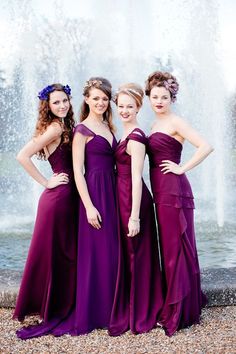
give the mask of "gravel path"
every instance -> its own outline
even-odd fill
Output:
[[[215,307],[203,309],[201,325],[195,325],[188,329],[181,330],[177,334],[170,338],[164,335],[163,329],[158,328],[146,334],[138,335],[137,336],[127,333],[119,337],[109,337],[105,330],[94,331],[88,335],[73,337],[67,335],[57,338],[50,335],[25,341],[17,339],[14,331],[22,326],[19,323],[11,320],[12,309],[0,309],[0,353],[16,354],[27,353],[41,354],[56,353],[84,354],[87,353],[99,354],[112,353],[118,354],[169,353],[187,354],[194,353],[200,354],[221,353],[236,353],[236,306],[229,306],[227,307]],[[32,318],[26,321],[26,324],[33,323],[37,318]]]

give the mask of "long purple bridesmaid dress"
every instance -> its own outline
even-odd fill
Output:
[[[54,173],[66,172],[69,176],[69,183],[52,189],[45,189],[40,198],[34,230],[19,292],[13,318],[23,321],[26,315],[38,314],[45,322],[57,316],[63,317],[66,316],[74,303],[75,296],[77,238],[77,207],[78,201],[76,189],[73,176],[71,148],[66,144],[60,144],[48,159]]]
[[[163,303],[161,276],[158,254],[158,247],[153,203],[151,195],[145,183],[142,180],[142,193],[140,211],[140,233],[134,237],[128,237],[128,223],[132,207],[132,187],[131,164],[131,156],[126,152],[128,141],[133,140],[146,145],[147,139],[141,129],[135,128],[127,137],[124,141],[120,142],[115,153],[118,174],[117,183],[117,187],[120,215],[120,245],[118,275],[115,294],[115,298],[109,328],[109,334],[114,336],[119,335],[130,329],[135,334],[149,331],[156,326]]]
[[[206,296],[201,292],[200,279],[200,272],[195,239],[193,214],[194,204],[192,190],[186,175],[177,175],[172,173],[162,174],[160,165],[163,160],[170,160],[178,164],[180,163],[182,148],[182,144],[172,137],[164,133],[156,132],[149,137],[149,143],[148,150],[150,162],[150,176],[156,211],[158,226],[162,259],[164,277],[165,295],[165,300],[160,319],[160,321],[167,335],[171,336],[179,329],[189,326],[200,321],[201,308],[206,304]]]
[[[87,142],[85,149],[85,178],[87,185],[89,194],[94,205],[98,210],[101,215],[102,220],[101,229],[97,230],[88,223],[85,209],[83,203],[81,203],[79,215],[78,250],[77,283],[76,310],[75,319],[75,327],[71,334],[82,334],[87,333],[97,328],[107,328],[109,323],[114,295],[117,274],[118,252],[118,221],[116,197],[116,190],[115,167],[114,153],[117,143],[113,134],[112,146],[103,136],[97,135],[82,123],[76,126],[75,133],[79,133],[93,138]]]

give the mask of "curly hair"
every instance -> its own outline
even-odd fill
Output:
[[[138,108],[140,108],[141,107],[143,102],[144,92],[141,86],[135,83],[128,83],[119,87],[119,88],[113,99],[113,100],[117,106],[117,103],[119,94],[123,93],[128,95],[134,99],[136,103]]]
[[[83,91],[83,96],[88,97],[89,97],[90,91],[91,89],[96,88],[102,91],[108,98],[110,102],[111,101],[112,95],[112,87],[110,82],[106,79],[102,77],[92,77],[87,81],[86,82]],[[103,113],[103,119],[107,124],[112,133],[116,130],[112,122],[112,109],[109,101],[107,111]],[[90,110],[88,105],[84,100],[81,106],[80,113],[80,120],[81,122],[87,118],[89,114]]]
[[[156,71],[148,76],[148,78],[145,83],[145,94],[150,97],[150,93],[153,87],[164,87],[168,90],[169,90],[172,102],[176,102],[176,97],[179,89],[179,85],[176,78],[171,74],[167,72]]]
[[[35,128],[34,137],[43,134],[47,128],[51,123],[57,119],[57,118],[51,111],[49,107],[50,92],[47,100],[40,100],[38,110],[38,117]],[[71,148],[73,133],[73,129],[75,125],[74,115],[73,110],[70,103],[70,107],[66,117],[64,119],[64,130],[61,137],[62,139],[62,144],[68,144]],[[63,85],[57,83],[50,85],[55,89],[51,92],[57,91],[61,91],[65,93]],[[44,148],[37,153],[38,159],[46,159],[46,154],[45,156]],[[70,102],[70,96],[66,93],[66,94]]]

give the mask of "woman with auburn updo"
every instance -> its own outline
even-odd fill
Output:
[[[30,176],[45,188],[39,200],[37,215],[32,239],[14,312],[13,318],[23,321],[25,316],[39,314],[45,324],[52,319],[66,317],[75,301],[77,232],[77,195],[74,181],[72,163],[72,139],[74,124],[74,117],[70,100],[71,88],[67,85],[53,84],[44,88],[39,94],[39,112],[34,137],[21,149],[16,158]],[[44,177],[30,158],[35,154],[41,159],[48,160],[54,174],[49,178]],[[32,335],[24,328],[17,332],[18,338],[27,339]]]
[[[160,266],[158,256],[158,249],[155,219],[152,197],[142,178],[143,169],[146,149],[147,139],[143,131],[139,128],[137,120],[137,115],[142,105],[144,93],[141,87],[133,82],[120,87],[115,97],[115,101],[123,127],[123,135],[116,149],[115,155],[117,168],[117,191],[120,216],[120,246],[118,272],[114,302],[109,329],[109,334],[115,336],[119,335],[130,329],[135,334],[146,332],[155,327],[157,323],[163,303],[161,277]]]
[[[156,71],[147,78],[145,93],[149,97],[151,106],[156,117],[153,123],[149,140],[148,152],[150,161],[150,174],[151,184],[156,210],[159,234],[162,264],[164,279],[165,301],[160,318],[160,322],[168,336],[173,335],[177,330],[199,322],[202,307],[206,304],[206,299],[200,288],[200,271],[195,240],[193,214],[194,204],[192,190],[185,173],[195,167],[213,151],[212,147],[183,119],[171,111],[171,104],[175,102],[179,87],[178,83],[175,77],[169,73]],[[181,153],[185,139],[198,149],[190,160],[180,166]]]

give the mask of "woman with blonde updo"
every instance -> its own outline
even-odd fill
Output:
[[[17,155],[17,159],[29,175],[45,188],[39,200],[37,215],[30,247],[13,317],[20,321],[24,320],[25,316],[38,314],[42,318],[43,334],[47,332],[50,327],[48,325],[51,320],[61,319],[68,315],[75,300],[76,280],[77,229],[77,210],[78,196],[75,185],[72,164],[72,142],[74,123],[74,117],[70,99],[71,88],[67,85],[53,84],[44,88],[38,95],[39,101],[38,118],[34,136],[21,150]],[[54,173],[50,178],[44,177],[30,158],[35,154],[42,159],[48,160]],[[18,337],[25,339],[38,336],[39,327],[35,326],[31,328],[22,328],[17,333]]]
[[[152,189],[156,210],[161,250],[165,292],[165,300],[161,315],[160,322],[168,336],[173,335],[177,330],[199,322],[202,307],[206,304],[206,299],[200,288],[200,273],[194,233],[193,211],[194,205],[192,190],[185,173],[195,167],[209,155],[213,149],[185,120],[171,111],[171,104],[175,102],[179,87],[177,80],[171,73],[156,71],[147,78],[145,93],[149,97],[151,106],[155,114],[156,118],[153,123],[149,140],[148,151],[150,162],[150,176]],[[185,139],[198,149],[190,160],[180,166],[181,153]]]
[[[118,267],[118,276],[116,286],[115,296],[109,329],[109,334],[115,336],[119,335],[130,329],[135,334],[149,331],[156,326],[163,303],[161,279],[161,274],[159,264],[157,239],[155,223],[155,217],[151,195],[142,178],[147,139],[143,131],[139,128],[137,120],[137,115],[142,105],[144,93],[141,87],[136,84],[130,83],[120,87],[115,97],[115,101],[123,127],[123,133],[122,138],[116,149],[115,155],[117,167],[117,191],[120,216],[120,247]]]

